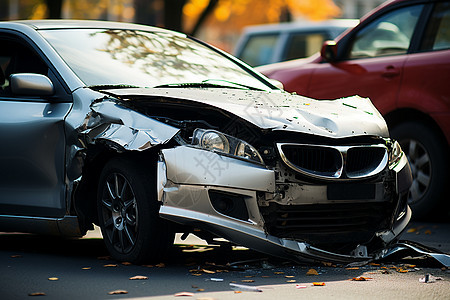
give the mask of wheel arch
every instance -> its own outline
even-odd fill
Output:
[[[150,167],[154,166],[153,170],[156,172],[156,163],[159,150],[153,148],[145,151],[119,151],[110,145],[104,144],[97,144],[88,149],[86,158],[84,163],[81,180],[79,182],[73,196],[73,205],[72,209],[78,217],[80,228],[83,231],[92,230],[92,224],[98,225],[98,218],[96,201],[97,197],[97,191],[101,173],[106,164],[111,160],[117,158],[124,158],[132,160],[138,160],[142,164],[148,163]]]
[[[390,130],[396,126],[402,123],[409,122],[419,122],[433,130],[436,134],[437,133],[442,143],[449,146],[447,142],[444,134],[442,130],[439,126],[434,119],[427,114],[417,110],[409,108],[401,108],[403,109],[398,109],[391,112],[387,113],[384,117]]]

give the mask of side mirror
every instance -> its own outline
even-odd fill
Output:
[[[325,41],[323,44],[320,52],[321,56],[325,61],[330,62],[336,61],[337,53],[337,45],[335,41]]]
[[[18,95],[41,96],[50,96],[54,94],[54,88],[53,84],[48,77],[40,74],[30,73],[19,73],[10,75],[10,80],[11,92]]]

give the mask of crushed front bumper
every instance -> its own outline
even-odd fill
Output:
[[[385,252],[383,247],[374,252],[369,253],[364,245],[355,245],[355,249],[347,254],[335,253],[315,247],[312,243],[296,239],[282,238],[269,234],[257,199],[263,194],[276,194],[277,186],[275,171],[262,166],[204,150],[185,146],[180,146],[175,148],[162,150],[158,167],[158,198],[162,203],[160,210],[160,217],[188,226],[208,231],[220,237],[255,250],[271,255],[302,262],[325,261],[342,264],[357,263],[362,263],[381,258]],[[374,238],[380,239],[384,246],[397,239],[399,234],[405,229],[411,217],[411,210],[406,206],[398,209],[390,227],[374,233]],[[397,202],[400,202],[401,193],[407,193],[410,172],[406,157],[394,169],[395,174]],[[317,200],[323,203],[324,199]]]

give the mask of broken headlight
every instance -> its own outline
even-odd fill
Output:
[[[403,152],[400,145],[397,141],[394,141],[392,145],[392,147],[389,153],[389,166],[391,169],[395,167],[397,165],[401,158],[403,154]]]
[[[228,135],[222,133],[215,130],[196,129],[193,134],[192,145],[208,150],[225,154],[251,161],[259,163],[264,164],[263,160],[257,150],[252,146],[244,141]]]

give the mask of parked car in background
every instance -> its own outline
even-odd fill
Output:
[[[245,29],[237,43],[234,51],[234,55],[251,66],[257,66],[305,57],[309,56],[319,51],[324,41],[333,39],[349,28],[356,26],[360,21],[353,19],[337,19],[320,22],[308,22],[306,21],[300,22],[250,26]]]
[[[355,97],[330,101],[319,101],[287,93],[275,87],[263,76],[228,54],[179,33],[151,27],[124,23],[64,20],[36,20],[32,21],[0,22],[0,166],[0,231],[18,231],[81,237],[96,224],[100,225],[106,246],[115,259],[136,263],[159,258],[173,241],[173,232],[194,233],[210,242],[217,236],[271,255],[303,261],[363,262],[383,256],[385,247],[393,244],[410,219],[406,196],[412,179],[409,164],[398,143],[390,138],[385,121],[369,100]]]
[[[430,0],[397,0],[386,2],[362,19],[360,24],[334,41],[324,43],[321,53],[305,59],[260,67],[259,70],[266,75],[283,83],[286,90],[318,99],[328,99],[356,94],[370,98],[386,119],[392,136],[398,140],[409,159],[413,173],[414,181],[409,193],[409,203],[416,217],[424,217],[437,210],[445,213],[449,211],[444,208],[450,204],[448,195],[449,177],[450,103],[450,2]],[[355,129],[360,125],[355,122]]]

